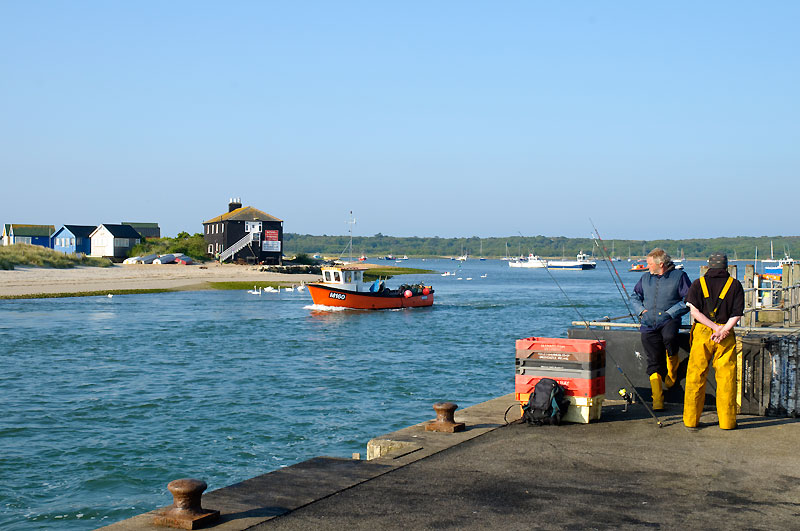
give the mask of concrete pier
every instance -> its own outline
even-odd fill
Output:
[[[600,422],[538,427],[503,422],[504,411],[515,403],[511,394],[454,413],[456,422],[466,422],[466,431],[454,433],[425,431],[425,422],[375,439],[368,444],[369,461],[320,457],[203,495],[203,507],[221,511],[215,530],[402,529],[639,529],[646,527],[669,529],[796,529],[800,516],[800,421],[788,418],[740,416],[737,430],[720,431],[713,408],[704,413],[700,430],[690,431],[682,426],[680,405],[673,405],[660,416],[665,428],[659,429],[643,407],[632,404],[625,413],[622,402],[606,402]],[[163,529],[152,525],[152,512],[104,528],[112,531]],[[518,417],[518,407],[510,408],[509,419]]]

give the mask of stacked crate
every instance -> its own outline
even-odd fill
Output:
[[[599,419],[605,392],[605,341],[573,339],[531,337],[516,341],[515,397],[523,405],[527,404],[537,382],[543,378],[553,379],[563,387],[570,404],[567,414],[562,420],[571,422],[584,423]]]

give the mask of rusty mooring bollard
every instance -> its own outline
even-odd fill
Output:
[[[219,511],[201,509],[201,495],[207,488],[207,484],[203,481],[195,479],[178,479],[170,482],[167,487],[173,495],[173,505],[157,511],[154,520],[155,525],[187,529],[196,529],[217,519],[220,515]]]
[[[437,417],[434,421],[429,422],[425,427],[426,431],[433,431],[450,433],[464,431],[465,427],[465,423],[456,423],[454,420],[454,413],[458,406],[454,403],[450,402],[440,402],[433,405],[433,409],[436,411]]]

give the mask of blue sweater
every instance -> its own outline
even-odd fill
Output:
[[[684,301],[691,285],[688,275],[682,271],[674,269],[674,265],[670,263],[663,275],[655,275],[648,272],[644,273],[636,285],[631,300],[634,310],[641,318],[642,330],[656,330],[661,328],[671,319],[679,319],[689,311]]]

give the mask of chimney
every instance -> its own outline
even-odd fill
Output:
[[[232,212],[232,211],[242,207],[241,200],[240,198],[231,198],[230,200],[229,198],[228,212]]]

